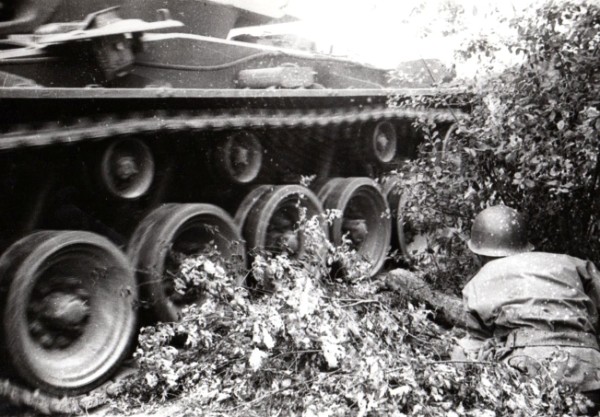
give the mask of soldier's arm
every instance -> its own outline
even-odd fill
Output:
[[[583,285],[585,293],[588,295],[596,307],[597,311],[600,311],[600,272],[595,265],[590,261],[586,261],[585,267],[581,266],[577,266],[577,271],[579,275]],[[596,327],[596,331],[600,330],[598,327],[600,326],[600,320]]]
[[[466,311],[466,330],[468,331],[468,335],[458,340],[457,341],[457,345],[453,350],[450,357],[454,360],[477,360],[481,355],[481,351],[487,341],[493,337],[493,331],[486,326],[485,325],[477,313],[473,311]]]
[[[493,337],[493,329],[492,329],[485,325],[483,321],[477,313],[473,311],[467,311],[466,320],[466,328],[472,338],[484,340]]]

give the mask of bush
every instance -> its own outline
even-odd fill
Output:
[[[527,216],[531,240],[538,250],[565,253],[600,262],[599,178],[600,170],[598,131],[600,127],[597,95],[600,85],[598,65],[600,38],[600,8],[591,4],[560,2],[550,2],[537,9],[533,15],[511,22],[520,36],[505,46],[522,57],[522,63],[469,87],[469,117],[459,122],[456,130],[446,139],[427,119],[416,123],[426,136],[417,159],[408,163],[399,174],[408,201],[403,215],[408,225],[428,241],[417,254],[416,262],[433,283],[456,291],[461,287],[459,277],[469,276],[475,268],[472,257],[465,249],[472,219],[484,207],[502,203],[520,210]],[[447,105],[442,97],[429,105]]]

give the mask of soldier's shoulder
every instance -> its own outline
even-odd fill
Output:
[[[530,259],[535,258],[542,262],[559,262],[559,263],[580,265],[585,264],[586,261],[580,258],[571,255],[565,254],[546,252],[530,252]]]

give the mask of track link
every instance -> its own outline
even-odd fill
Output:
[[[65,122],[61,121],[49,122],[40,127],[18,126],[11,131],[0,133],[0,151],[22,148],[41,147],[56,144],[64,144],[138,134],[147,134],[161,131],[168,132],[239,129],[256,127],[267,128],[316,128],[376,120],[429,118],[436,122],[455,122],[465,116],[459,110],[436,109],[417,109],[401,107],[365,106],[361,108],[334,110],[282,110],[272,111],[266,110],[252,111],[196,112],[184,111],[174,112],[160,111],[147,114],[132,113],[125,115],[107,115],[94,120],[81,118]]]
[[[12,405],[16,407],[26,407],[32,409],[41,414],[48,415],[60,414],[75,415],[84,414],[107,403],[116,396],[123,390],[123,382],[127,376],[122,376],[108,382],[84,395],[68,397],[57,397],[43,393],[38,390],[33,390],[25,387],[11,380],[5,379],[0,381],[0,397],[6,400]]]

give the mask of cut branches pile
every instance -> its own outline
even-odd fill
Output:
[[[214,285],[202,304],[190,306],[179,323],[160,323],[142,330],[135,355],[139,370],[128,382],[120,404],[155,404],[177,397],[181,415],[225,416],[270,415],[335,416],[491,416],[500,410],[500,415],[559,415],[575,412],[585,401],[545,373],[530,379],[504,364],[487,362],[456,362],[448,359],[456,337],[461,336],[461,330],[450,330],[436,323],[440,313],[417,304],[422,302],[432,306],[441,302],[446,324],[459,303],[457,298],[431,291],[416,275],[407,271],[396,271],[373,280],[351,274],[335,276],[319,273],[328,269],[321,252],[296,259],[283,255],[275,257],[255,256],[252,274],[256,282],[252,288]],[[353,254],[348,249],[330,248],[329,259],[350,259]],[[207,263],[202,261],[185,263],[202,269]],[[199,277],[204,272],[187,269]]]

